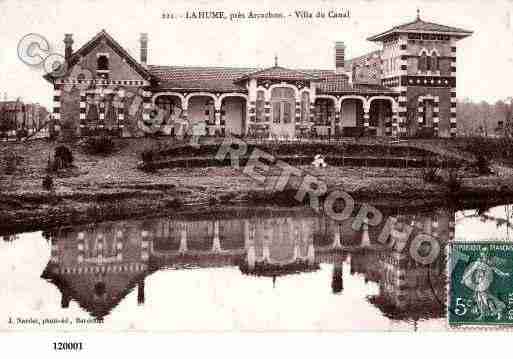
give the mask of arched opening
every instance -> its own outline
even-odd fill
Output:
[[[183,113],[182,103],[180,98],[178,96],[170,95],[160,95],[155,99],[155,103],[158,113],[152,115],[157,116],[162,116],[162,124],[161,128],[160,133],[164,135],[173,136],[177,135],[180,131],[181,122],[179,121]]]
[[[392,119],[392,105],[390,100],[384,99],[378,99],[372,100],[369,112],[369,131],[371,135],[380,136],[385,136],[387,133],[386,128],[388,125],[391,129]]]
[[[205,136],[224,135],[224,127],[220,127],[220,124],[216,124],[215,109],[215,102],[213,97],[202,95],[196,95],[188,98],[188,123],[190,127],[187,132],[192,135]]]
[[[335,103],[333,99],[329,98],[318,98],[315,102],[315,106],[314,125],[312,128],[312,136],[321,138],[330,137],[336,135],[340,133],[340,127],[335,124]]]
[[[241,136],[245,133],[246,123],[246,99],[242,97],[236,96],[230,96],[223,98],[221,104],[220,125],[225,128],[225,133],[237,136]]]
[[[341,124],[343,136],[348,137],[358,137],[363,135],[364,131],[364,112],[363,103],[362,99],[356,98],[347,98],[342,101],[341,106],[341,111],[340,115],[341,119]]]

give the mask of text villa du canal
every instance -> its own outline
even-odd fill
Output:
[[[230,12],[215,10],[196,10],[186,11],[183,13],[177,13],[170,11],[165,11],[161,14],[163,19],[176,19],[199,20],[227,20],[250,19],[262,19],[283,18],[290,17],[300,19],[329,18],[337,18],[341,19],[350,17],[350,11],[347,9],[341,9],[337,10],[317,10],[313,11],[303,10],[295,10],[289,13],[268,11],[246,11],[248,12],[234,11]]]

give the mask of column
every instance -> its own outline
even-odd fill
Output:
[[[224,121],[222,118],[221,109],[216,107],[214,111],[215,121],[215,133],[217,134],[219,131],[224,137],[225,131]]]
[[[121,229],[119,229],[116,231],[115,238],[115,248],[114,250],[116,255],[122,252],[123,248],[123,233]]]
[[[117,92],[119,102],[117,107],[118,115],[118,127],[120,130],[120,137],[124,136],[123,135],[123,132],[125,116],[124,111],[125,113],[124,99],[124,95],[125,97],[124,91],[120,90]]]
[[[335,226],[336,230],[334,233],[334,237],[332,247],[334,249],[340,249],[342,248],[341,244],[340,227],[341,226]]]
[[[433,127],[434,137],[438,137],[439,135],[439,96],[435,96],[434,100],[433,117]]]
[[[451,92],[450,97],[451,95],[450,110],[450,136],[452,137],[456,137],[457,133],[457,117],[456,108],[457,104],[456,93],[456,87],[452,88],[451,87]]]
[[[266,98],[264,104],[264,118],[266,123],[270,123],[271,119],[271,103],[269,98]]]
[[[449,219],[448,226],[448,241],[450,242],[454,240],[455,236],[455,224],[454,215],[453,213],[453,217]]]
[[[315,262],[315,248],[312,242],[308,245],[307,254],[307,261],[309,265],[313,265]]]
[[[424,105],[423,100],[424,102],[424,98],[423,96],[419,96],[418,100],[417,109],[417,114],[418,124],[419,128],[424,126]]]
[[[181,138],[183,138],[186,134],[187,127],[188,123],[188,99],[186,99],[182,105],[183,106],[182,111],[177,121],[179,123],[179,127],[175,130],[175,136]]]
[[[369,129],[370,116],[369,112],[370,108],[371,107],[367,105],[365,103],[363,108],[364,110],[363,120],[364,120],[363,126],[364,124],[364,133],[367,134]]]
[[[178,224],[180,233],[180,239],[179,250],[178,250],[180,254],[185,254],[187,251],[188,250],[187,245],[187,237],[186,224],[182,222]]]
[[[104,93],[102,89],[97,89],[96,92],[97,96],[99,100],[98,101],[99,120],[98,125],[99,128],[102,129],[104,128],[105,112],[105,102]]]
[[[342,292],[344,287],[343,284],[343,266],[341,262],[337,261],[336,263],[335,261],[333,268],[332,281],[331,285],[332,287],[332,291],[334,294]]]
[[[361,247],[366,248],[366,247],[370,247],[370,240],[367,220],[364,220],[364,222],[362,226],[362,236]]]
[[[146,262],[149,258],[149,233],[146,229],[141,232],[141,260]],[[122,253],[118,252],[118,260],[122,260]]]
[[[54,85],[53,106],[53,118],[55,121],[52,125],[53,128],[50,128],[50,135],[52,135],[52,133],[55,129],[55,122],[60,123],[61,115],[61,85],[55,82]]]
[[[392,137],[398,137],[399,135],[399,121],[398,108],[397,106],[393,106],[392,113],[392,128],[391,133]]]
[[[213,239],[212,252],[216,253],[220,253],[222,249],[221,246],[220,242],[219,229],[219,221],[217,220],[215,220],[213,224]]]
[[[299,240],[296,240],[294,244],[293,251],[293,262],[296,262],[300,257],[300,253]]]
[[[86,100],[87,102],[86,96],[86,92],[82,90],[81,92],[80,90],[80,105],[79,122],[79,126],[80,130],[79,135],[84,135],[86,120]]]
[[[268,224],[268,220],[264,220],[264,226],[263,224],[264,229],[263,242],[263,249],[262,253],[263,259],[264,262],[268,262],[270,259],[270,250],[269,245],[272,239],[272,229],[269,223]]]
[[[143,98],[143,107],[142,118],[145,122],[150,120],[150,112],[152,107],[151,100],[151,92],[149,91],[145,88],[144,87],[142,92]]]
[[[385,119],[385,136],[391,136],[392,134],[392,124],[393,110],[394,104],[391,100],[390,102],[391,111],[390,118],[389,116],[385,116],[384,121]],[[384,110],[380,112],[383,114],[387,113],[389,113]]]
[[[295,122],[296,124],[301,122],[301,99],[297,99],[296,97],[295,108]]]
[[[247,123],[246,133],[248,132],[250,125],[256,123],[256,101],[248,101],[247,112],[248,112],[247,115],[248,120]]]
[[[456,81],[454,81],[454,86],[451,90],[450,116],[450,137],[456,137],[457,133],[457,126],[456,103]],[[456,45],[456,41],[453,37],[451,40],[451,77],[454,77],[455,80],[457,75],[456,62],[456,55],[457,49]]]
[[[407,122],[407,86],[401,86],[406,79],[408,74],[408,60],[407,39],[405,34],[399,37],[398,43],[400,60],[399,58],[399,69],[397,75],[399,79],[398,87],[396,89],[400,94],[399,98],[398,119],[398,125],[399,135],[405,136],[407,134],[407,130],[406,126]]]
[[[85,233],[82,231],[78,233],[77,238],[77,253],[78,251],[77,259],[78,263],[82,263],[84,260],[85,240]],[[52,248],[53,250],[53,245]]]
[[[311,101],[309,105],[310,106],[309,113],[309,117],[308,119],[310,123],[312,123],[314,122],[315,112],[315,101]],[[306,125],[306,124],[307,123],[303,124]]]
[[[145,282],[144,278],[138,281],[138,290],[137,301],[139,305],[140,305],[144,304],[145,300]]]
[[[253,270],[255,268],[256,262],[256,252],[254,244],[252,242],[247,250],[247,257],[246,259],[249,270]]]
[[[399,94],[397,112],[397,122],[398,136],[405,135],[406,133],[407,106],[407,87],[398,87]]]

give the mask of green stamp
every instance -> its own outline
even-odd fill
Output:
[[[450,244],[449,261],[449,274],[448,321],[451,326],[508,325],[513,326],[513,243],[501,242],[456,242]]]

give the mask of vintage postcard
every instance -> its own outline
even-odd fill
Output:
[[[163,0],[127,1],[0,0],[0,317],[0,333],[227,332],[305,332],[510,330],[513,320],[513,1],[384,1],[331,0],[235,1]],[[55,350],[79,350],[79,343],[55,343]]]

